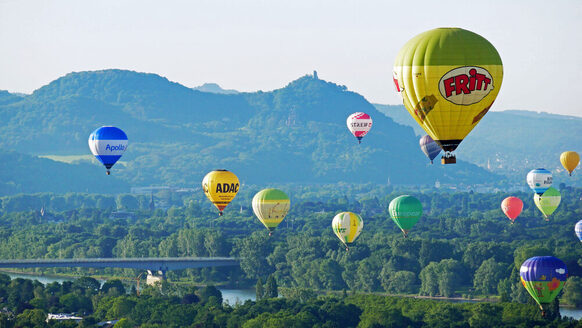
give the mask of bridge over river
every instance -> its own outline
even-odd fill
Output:
[[[239,266],[239,258],[217,257],[175,257],[173,258],[88,258],[82,259],[38,259],[16,260],[0,260],[0,268],[42,268],[65,267],[109,268],[126,268],[148,270],[148,283],[165,278],[165,273],[170,270],[178,270],[190,268],[216,267],[223,266]],[[154,272],[159,274],[157,277]]]

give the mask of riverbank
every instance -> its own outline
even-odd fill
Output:
[[[26,272],[15,270],[0,270],[0,272],[9,275],[12,279],[17,278],[36,280],[44,284],[50,283],[56,281],[60,283],[77,279],[85,275],[59,274],[41,274],[34,272]],[[254,288],[232,288],[225,285],[215,285],[222,293],[224,302],[233,305],[243,303],[247,300],[255,301],[256,295]],[[423,296],[412,294],[367,293],[360,292],[364,294],[373,294],[385,296],[433,300],[457,303],[465,303],[490,302],[494,303],[499,302],[498,298],[485,297],[483,298],[442,297],[438,296]],[[561,315],[571,317],[577,320],[582,319],[582,309],[578,309],[567,305],[560,305],[560,311]],[[102,283],[108,280],[117,279],[127,282],[134,282],[137,280],[125,277],[103,276],[91,276]],[[336,295],[341,295],[343,291],[314,291],[321,295],[331,294]],[[194,283],[195,286],[203,287],[204,285]],[[188,283],[183,281],[179,281],[180,285]]]

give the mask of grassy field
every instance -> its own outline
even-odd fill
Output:
[[[93,155],[87,154],[83,155],[40,155],[37,157],[50,159],[54,161],[61,162],[69,164],[76,164],[80,162],[90,162],[94,164],[101,164]],[[126,166],[126,163],[122,161],[117,161],[116,165]]]
[[[83,154],[85,155],[40,155],[37,157],[50,159],[55,161],[62,162],[70,164],[77,163],[81,161],[85,161],[98,162],[96,158],[92,155],[88,154]]]

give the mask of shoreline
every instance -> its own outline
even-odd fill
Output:
[[[373,294],[394,297],[402,297],[418,299],[423,299],[440,301],[465,302],[475,303],[480,302],[498,303],[501,301],[496,297],[472,298],[465,298],[458,296],[450,297],[407,294],[391,294],[383,292],[367,292],[366,294]],[[0,273],[24,275],[27,276],[37,276],[50,278],[77,279],[88,275],[58,274],[49,274],[27,271],[21,271],[2,269]],[[125,277],[90,275],[89,276],[104,282],[108,280],[116,279],[127,282],[135,282],[136,279]],[[218,288],[222,288],[232,290],[254,289],[253,285],[249,287],[239,286],[231,286],[226,283],[217,283],[211,284]],[[569,304],[560,303],[560,307],[569,310],[582,310],[582,309]],[[334,290],[328,291],[314,291],[315,292],[322,295],[329,294],[340,294],[343,292]],[[207,285],[200,283],[191,283],[198,287],[203,287]],[[177,280],[179,281],[171,281],[174,283],[181,284],[188,283],[188,282]],[[280,286],[282,288],[286,288],[288,287]]]

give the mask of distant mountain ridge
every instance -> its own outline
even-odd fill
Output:
[[[112,173],[133,185],[161,184],[198,185],[208,170],[226,168],[236,173],[242,181],[256,184],[290,182],[312,183],[361,182],[432,185],[437,180],[442,182],[481,183],[498,179],[495,175],[466,162],[457,164],[454,170],[439,165],[427,166],[427,161],[418,148],[418,142],[411,128],[396,123],[379,112],[359,94],[349,91],[346,87],[322,80],[312,75],[306,75],[279,89],[268,92],[217,94],[194,90],[154,74],[117,70],[70,73],[36,90],[33,94],[16,98],[0,93],[0,99],[12,99],[0,107],[0,147],[27,154],[44,155],[75,155],[88,153],[87,136],[96,128],[103,125],[116,125],[128,133],[129,147],[123,158],[127,166],[115,166]],[[365,111],[374,117],[374,127],[360,146],[346,128],[346,116],[357,111]]]
[[[490,111],[460,145],[457,152],[457,158],[467,160],[483,167],[489,166],[492,171],[506,175],[517,176],[522,180],[530,169],[542,167],[554,171],[554,180],[558,182],[582,184],[582,173],[575,172],[572,177],[568,177],[561,165],[559,159],[561,152],[569,150],[576,151],[582,154],[582,118],[548,113],[519,110],[508,110],[504,111]],[[413,119],[403,105],[386,105],[374,104],[377,109],[397,122],[404,125],[411,126],[417,136],[426,134]]]
[[[203,85],[196,87],[192,88],[195,90],[199,90],[198,91],[211,93],[224,94],[235,94],[240,93],[236,90],[230,89],[225,89],[221,88],[218,84],[214,83],[204,83]]]

